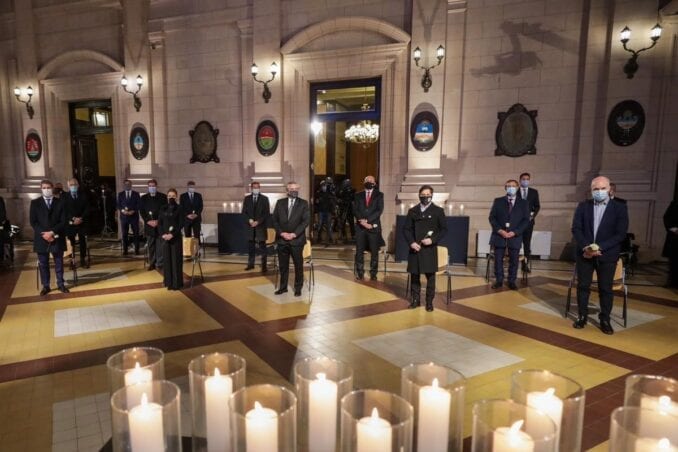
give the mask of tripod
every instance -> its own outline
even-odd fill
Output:
[[[106,238],[116,235],[110,226],[109,227],[107,208],[107,202],[105,190],[101,189],[102,204],[104,221],[104,226],[100,234],[102,242]]]

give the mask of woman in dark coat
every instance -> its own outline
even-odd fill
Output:
[[[433,300],[435,296],[435,275],[438,269],[437,244],[447,232],[444,209],[432,203],[433,187],[424,184],[419,190],[420,203],[409,210],[406,219],[404,230],[405,239],[409,245],[408,265],[407,270],[411,275],[411,296],[410,309],[420,306],[420,291],[421,287],[420,274],[425,274],[427,279],[426,294],[426,311],[433,311]]]
[[[667,234],[663,249],[662,256],[669,258],[669,276],[667,284],[667,287],[678,288],[678,201],[672,201],[663,217],[664,224]]]
[[[183,256],[182,229],[184,216],[178,203],[177,191],[172,188],[167,193],[168,203],[160,208],[159,216],[158,231],[163,240],[164,264],[163,268],[164,274],[163,284],[170,290],[180,290],[183,286]]]

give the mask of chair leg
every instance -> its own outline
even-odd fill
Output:
[[[407,276],[405,299],[409,299],[410,297],[411,280],[411,276],[409,272],[407,275]]]
[[[624,328],[628,327],[627,326],[627,306],[628,294],[628,290],[626,286],[624,286],[623,291],[624,289],[623,308],[623,316]]]
[[[77,286],[78,282],[78,278],[76,262],[74,254],[71,258],[71,264],[73,271],[73,285],[76,286]]]
[[[315,286],[314,266],[313,262],[312,261],[310,264],[311,281],[313,286]]]
[[[39,261],[36,266],[36,286],[37,290],[40,290],[40,274]]]
[[[452,297],[451,280],[451,275],[449,274],[447,274],[447,285],[446,304],[450,305]]]
[[[488,253],[486,271],[485,276],[486,282],[489,283],[490,279],[490,273],[491,261],[492,261],[490,253],[489,255]]]
[[[196,264],[195,258],[192,258],[192,269],[190,283],[190,287],[192,288],[194,283],[195,269],[195,262]]]
[[[567,318],[570,310],[571,302],[571,296],[572,286],[570,285],[569,284],[568,289],[567,298],[565,310],[564,314],[564,318]]]

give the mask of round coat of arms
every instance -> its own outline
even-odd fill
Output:
[[[149,149],[149,137],[145,128],[142,124],[136,123],[133,127],[130,133],[129,143],[131,152],[135,159],[142,160],[148,155]]]
[[[266,156],[270,156],[274,154],[277,149],[279,141],[279,136],[278,129],[274,122],[270,120],[263,120],[258,126],[256,132],[256,142],[257,148],[261,155]]]
[[[628,146],[634,144],[641,136],[643,132],[645,123],[645,115],[644,110],[640,103],[633,100],[626,100],[617,104],[610,113],[608,120],[608,134],[612,142],[619,146]]]
[[[28,133],[25,140],[25,150],[27,158],[32,162],[36,162],[39,161],[42,155],[42,144],[40,136],[34,131]]]
[[[424,111],[415,115],[412,121],[410,129],[410,135],[413,146],[420,151],[427,151],[433,148],[437,142],[439,134],[439,123],[437,118],[434,113],[428,111]]]
[[[216,154],[217,146],[217,136],[219,133],[219,129],[215,129],[208,121],[200,121],[193,130],[189,131],[189,135],[191,136],[192,150],[193,155],[190,160],[190,163],[200,162],[205,163],[212,161],[218,164],[220,160]]]
[[[505,155],[511,157],[519,157],[523,155],[536,153],[536,148],[535,146],[538,134],[538,127],[535,119],[538,114],[537,110],[528,110],[521,104],[518,103],[511,106],[507,112],[498,112],[497,116],[499,120],[495,134],[495,139],[497,146],[495,150],[495,155]]]

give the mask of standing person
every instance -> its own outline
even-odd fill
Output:
[[[267,225],[270,214],[270,206],[268,197],[260,193],[260,182],[253,181],[250,186],[252,192],[244,198],[242,213],[247,216],[248,226],[249,230],[248,235],[248,263],[245,269],[246,271],[254,269],[255,263],[256,248],[259,247],[262,256],[261,267],[262,274],[267,272],[267,251],[266,247],[267,231]]]
[[[340,238],[346,242],[348,241],[348,235],[346,232],[346,224],[348,223],[350,231],[350,238],[353,239],[355,235],[355,228],[353,210],[353,203],[355,196],[355,189],[352,187],[350,179],[345,179],[342,183],[337,198],[339,213],[338,225],[340,233]]]
[[[277,246],[280,269],[280,286],[274,293],[278,295],[288,292],[289,260],[291,254],[295,269],[294,296],[300,296],[304,278],[303,271],[303,248],[306,242],[305,231],[310,221],[310,211],[308,202],[298,197],[300,185],[293,181],[287,183],[287,191],[288,197],[278,200],[274,209],[272,220],[277,233]]]
[[[529,224],[530,220],[527,201],[517,197],[518,181],[511,179],[505,183],[506,196],[499,197],[494,200],[489,217],[489,221],[492,227],[492,233],[490,239],[490,245],[494,246],[495,272],[495,283],[491,286],[494,290],[502,287],[504,278],[504,256],[508,247],[509,259],[508,286],[511,290],[517,290],[516,282],[520,247],[522,243],[522,235]]]
[[[357,229],[356,234],[356,252],[355,256],[356,268],[356,279],[360,280],[364,280],[364,253],[368,248],[371,254],[370,265],[370,276],[372,281],[377,281],[379,247],[383,244],[383,239],[381,236],[381,227],[380,218],[384,209],[384,199],[383,194],[376,187],[376,179],[371,175],[364,178],[364,184],[365,190],[360,192],[355,195],[353,206],[353,210],[356,220]]]
[[[534,228],[535,219],[540,209],[539,196],[538,192],[536,189],[529,187],[531,177],[529,173],[525,172],[520,175],[520,189],[518,193],[519,198],[527,201],[528,207],[528,211],[530,215],[530,220],[528,226],[523,233],[523,248],[525,259],[522,265],[525,272],[530,273],[531,244],[531,240]]]
[[[617,192],[615,183],[610,183],[609,198],[612,200],[626,204],[627,200],[616,196],[616,192]]]
[[[164,262],[163,269],[163,285],[169,290],[180,290],[183,286],[183,257],[182,236],[181,231],[184,224],[184,212],[177,200],[177,191],[172,187],[167,193],[166,197],[167,203],[159,207],[157,231],[158,236],[161,241],[162,253]]]
[[[86,230],[88,225],[89,213],[89,201],[85,191],[79,189],[78,179],[72,178],[68,180],[69,191],[61,197],[65,204],[65,211],[67,224],[66,231],[67,237],[71,244],[74,254],[77,234],[79,241],[80,261],[80,265],[85,268],[89,268],[87,261],[87,235]]]
[[[42,196],[31,201],[30,208],[30,223],[34,231],[34,239],[33,250],[38,254],[39,270],[42,287],[39,295],[46,295],[51,291],[50,282],[49,253],[53,256],[58,289],[63,293],[69,292],[65,285],[63,273],[63,254],[66,247],[65,239],[66,221],[65,209],[61,200],[54,198],[52,181],[42,179],[41,184]]]
[[[318,244],[321,241],[323,226],[326,231],[326,237],[325,246],[327,246],[334,243],[331,226],[332,214],[334,211],[336,204],[336,199],[330,182],[323,180],[320,184],[319,190],[316,194],[316,206],[318,210],[319,222],[316,242],[317,240]],[[331,177],[327,179],[331,181]]]
[[[663,217],[664,225],[667,233],[665,242],[663,247],[662,256],[669,258],[669,275],[667,283],[667,286],[673,288],[678,288],[678,201],[673,200],[667,209]]]
[[[203,199],[201,194],[195,191],[195,181],[188,181],[187,186],[187,191],[180,196],[180,205],[184,214],[184,224],[183,228],[185,237],[194,237],[200,239],[202,214],[203,208]]]
[[[433,300],[435,296],[436,273],[438,269],[437,245],[447,231],[445,214],[444,209],[432,203],[433,189],[430,185],[422,185],[419,190],[419,197],[420,203],[409,210],[406,219],[404,230],[405,238],[410,247],[409,251],[407,272],[411,274],[411,300],[409,306],[410,310],[420,306],[420,294],[421,284],[420,277],[422,273],[426,275],[427,280],[425,300],[426,304],[426,311],[433,311]]]
[[[578,317],[572,326],[578,330],[585,327],[588,317],[588,305],[593,272],[596,271],[600,305],[600,328],[603,333],[612,335],[614,331],[610,323],[610,315],[613,304],[613,279],[622,244],[626,237],[629,222],[627,205],[609,200],[609,178],[600,175],[591,181],[592,200],[583,201],[577,206],[572,225],[572,231],[576,244],[577,295]]]
[[[124,190],[118,193],[117,200],[117,208],[120,218],[120,226],[122,233],[123,251],[123,255],[128,255],[129,237],[129,228],[131,227],[133,236],[135,255],[139,255],[139,210],[141,206],[140,195],[138,192],[132,189],[132,182],[128,179],[123,181]]]
[[[5,244],[9,242],[10,239],[11,225],[7,220],[6,206],[5,205],[4,198],[0,196],[0,263],[4,262],[5,254]]]
[[[63,192],[63,186],[61,182],[56,182],[53,187],[53,197],[57,199],[60,199]]]
[[[149,271],[162,268],[163,264],[162,244],[163,240],[158,232],[158,220],[161,207],[167,205],[167,195],[157,192],[157,182],[154,178],[148,181],[148,193],[141,198],[141,215],[144,221],[144,232],[146,237],[148,253]]]

